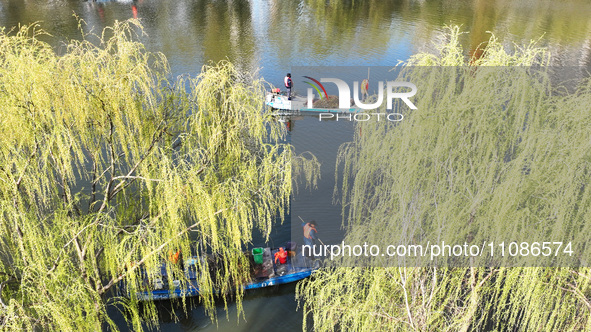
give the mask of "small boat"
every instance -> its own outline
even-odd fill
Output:
[[[306,257],[300,254],[296,254],[295,245],[291,250],[287,250],[288,254],[287,259],[285,264],[276,264],[273,259],[274,255],[279,249],[263,248],[256,248],[252,251],[258,250],[260,252],[251,254],[247,253],[253,267],[250,282],[244,284],[240,286],[243,290],[255,289],[295,282],[306,278],[313,274],[315,270],[319,269],[320,262]],[[184,271],[189,280],[185,287],[181,287],[181,282],[177,280],[168,281],[168,277],[165,263],[161,266],[157,276],[151,285],[152,290],[136,293],[135,297],[140,301],[166,300],[184,297],[192,297],[200,295],[200,289],[197,283],[198,275],[197,267],[198,257],[192,257],[184,261]],[[122,286],[123,294],[127,294]],[[172,291],[170,285],[171,281],[173,286]]]
[[[279,111],[278,115],[290,114],[302,112],[317,113],[358,113],[364,111],[360,108],[355,107],[345,108],[325,108],[319,107],[307,108],[307,99],[300,96],[293,96],[290,101],[285,94],[274,92],[270,92],[266,95],[265,104],[268,106]]]

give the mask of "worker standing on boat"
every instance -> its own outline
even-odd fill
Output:
[[[317,227],[317,223],[313,220],[307,223],[302,221],[304,240],[304,244],[306,245],[313,246],[319,241],[318,237],[318,233],[316,227]]]
[[[364,79],[361,84],[362,100],[363,101],[365,101],[368,97],[368,93],[369,83],[368,79]]]
[[[291,74],[289,73],[288,72],[286,76],[284,79],[284,83],[287,90],[288,101],[289,100],[291,100],[291,91],[293,83],[291,78]]]

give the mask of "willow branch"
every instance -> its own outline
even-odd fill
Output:
[[[201,220],[195,223],[182,230],[174,236],[153,250],[145,256],[138,262],[126,271],[117,277],[112,279],[103,287],[99,290],[99,294],[103,294],[107,291],[114,285],[122,280],[129,274],[134,271],[144,263],[145,263],[148,258],[158,253],[163,249],[169,244],[182,235],[190,231],[201,223]],[[215,212],[214,216],[219,214],[227,210],[227,209],[222,209]]]
[[[156,142],[162,137],[163,131],[159,125],[155,132],[153,133],[153,137],[151,143],[146,152],[142,157],[130,170],[126,176],[117,178],[131,178],[130,183],[134,181],[137,177],[132,177],[132,174],[136,171],[139,166],[147,157],[151,152],[155,146]],[[126,179],[117,185],[113,190],[111,194],[109,194],[109,200],[113,198],[118,193],[122,190],[126,188],[129,184],[126,184]]]
[[[36,155],[38,148],[38,144],[36,144],[34,150],[29,157],[25,166],[23,170],[15,184],[18,191],[20,188],[20,186],[23,178],[26,172],[26,171],[35,155]]]

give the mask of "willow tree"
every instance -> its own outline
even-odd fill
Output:
[[[527,70],[513,70],[509,67],[548,63],[548,55],[534,44],[514,48],[512,54],[493,36],[485,46],[480,59],[466,59],[459,43],[459,29],[451,28],[439,54],[420,54],[412,57],[407,64],[419,66],[464,66],[460,68],[407,69],[401,72],[420,88],[414,100],[418,109],[406,112],[404,120],[394,126],[385,122],[362,122],[353,142],[341,147],[340,158],[344,170],[343,199],[348,225],[345,243],[406,244],[430,238],[432,244],[440,235],[458,243],[498,239],[528,241],[572,241],[576,259],[569,262],[538,263],[525,260],[515,267],[507,267],[506,262],[493,260],[490,264],[438,265],[398,265],[382,260],[372,267],[334,268],[319,271],[315,278],[298,285],[298,295],[306,315],[311,315],[316,331],[352,330],[359,331],[570,331],[591,330],[591,272],[588,267],[589,246],[585,246],[591,226],[591,197],[589,163],[591,159],[588,131],[591,124],[588,107],[591,96],[591,81],[582,81],[575,95],[556,90],[551,75],[542,69],[540,77]],[[494,75],[481,66],[498,66]]]
[[[268,236],[274,221],[284,216],[291,191],[292,149],[283,143],[284,128],[263,111],[263,82],[239,72],[228,62],[204,67],[199,77],[168,80],[168,64],[162,55],[148,52],[137,39],[142,27],[133,21],[113,25],[100,36],[85,36],[82,41],[70,41],[65,54],[58,56],[49,45],[38,39],[44,33],[33,25],[10,33],[0,32],[0,227],[0,328],[7,330],[50,330],[73,331],[98,330],[105,326],[118,329],[106,313],[107,303],[118,303],[135,329],[141,329],[141,324],[157,324],[155,306],[149,302],[141,306],[135,298],[115,297],[111,291],[124,280],[128,294],[147,289],[139,271],[153,271],[164,261],[169,251],[181,250],[185,255],[216,254],[222,262],[213,278],[208,272],[200,274],[202,289],[217,289],[226,294],[248,277],[247,260],[239,254],[250,241],[256,228]],[[199,299],[213,317],[214,294],[204,291]],[[171,264],[167,269],[183,283],[187,282],[177,265]],[[207,261],[199,261],[199,269],[208,270]],[[240,307],[241,290],[234,294]]]

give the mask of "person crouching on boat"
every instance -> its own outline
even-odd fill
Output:
[[[174,253],[171,249],[168,253],[168,260],[172,263],[176,265],[177,264],[180,266],[181,270],[185,268],[184,267],[182,253],[180,249],[179,249],[175,252]]]
[[[277,265],[279,260],[279,264],[285,264],[287,263],[287,251],[285,251],[283,247],[280,247],[278,252],[276,252],[274,256],[275,258],[275,265],[276,263]]]
[[[319,241],[318,237],[318,233],[316,227],[317,227],[317,223],[313,220],[307,223],[303,222],[302,223],[303,227],[304,243],[306,245],[308,245],[312,247]]]
[[[275,266],[276,264],[275,272],[278,276],[282,276],[286,274],[287,270],[287,251],[285,251],[283,247],[280,247],[278,252],[275,253]]]
[[[291,91],[293,84],[293,82],[291,78],[291,74],[289,73],[288,72],[286,76],[284,79],[284,83],[287,90],[288,101],[289,100],[291,100]]]

